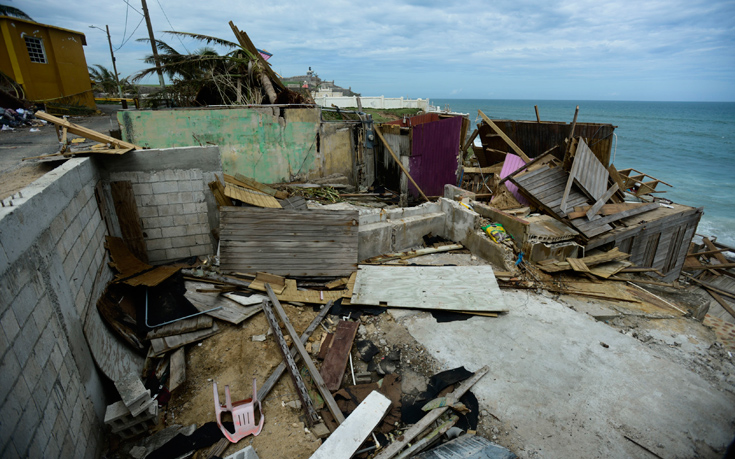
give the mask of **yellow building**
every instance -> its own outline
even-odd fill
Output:
[[[13,17],[0,16],[0,71],[14,79],[24,89],[24,96],[27,100],[63,105],[78,105],[96,108],[83,47],[87,43],[83,33]]]

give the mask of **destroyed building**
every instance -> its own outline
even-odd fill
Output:
[[[675,301],[681,278],[703,286],[733,318],[730,249],[704,237],[703,248],[692,242],[702,211],[655,197],[663,182],[632,169],[617,169],[611,162],[612,124],[558,122],[494,120],[480,112],[483,121],[469,136],[470,120],[460,115],[423,114],[377,125],[365,112],[325,109],[304,103],[275,103],[289,93],[274,80],[267,91],[272,104],[118,111],[121,140],[40,111],[35,115],[57,129],[62,150],[40,159],[55,162],[53,170],[4,199],[0,214],[1,363],[0,454],[10,457],[177,457],[196,453],[203,457],[439,457],[450,452],[512,458],[531,445],[513,443],[512,423],[548,417],[558,430],[542,432],[543,441],[567,443],[589,421],[544,412],[546,390],[561,403],[587,405],[600,414],[590,432],[613,431],[622,444],[600,440],[599,456],[632,455],[657,450],[666,458],[721,453],[732,435],[732,390],[713,391],[710,381],[691,371],[679,379],[672,362],[658,368],[643,345],[611,324],[588,320],[556,303],[560,295],[619,302],[631,308],[624,315],[612,306],[593,317],[643,316],[652,320],[711,321],[706,305],[685,306]],[[664,435],[637,410],[668,410]],[[613,379],[627,359],[642,376]],[[590,368],[600,369],[593,384],[571,383],[562,376],[586,382]],[[652,285],[674,290],[667,298],[648,290]],[[521,387],[520,394],[492,393],[494,388]],[[671,385],[646,392],[649,383],[661,379]],[[262,86],[272,77],[262,61]],[[249,48],[253,44],[232,25],[237,37]],[[502,406],[531,399],[533,407]],[[589,391],[609,392],[611,398],[593,398]]]

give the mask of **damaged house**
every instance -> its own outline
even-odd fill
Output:
[[[703,389],[706,379],[692,373],[678,378],[675,367],[612,326],[581,317],[554,302],[562,295],[616,301],[630,308],[616,317],[643,316],[657,320],[703,320],[707,307],[687,308],[641,287],[651,285],[675,289],[684,272],[713,292],[723,293],[722,308],[731,308],[730,288],[700,275],[729,272],[728,247],[691,244],[702,210],[656,198],[660,181],[632,169],[618,170],[611,162],[613,125],[573,123],[484,119],[471,136],[467,117],[428,113],[379,124],[360,111],[329,110],[292,97],[260,56],[253,75],[270,104],[118,111],[121,140],[43,112],[35,116],[57,127],[62,151],[41,158],[58,162],[55,168],[4,201],[0,210],[1,372],[0,454],[10,457],[311,457],[315,458],[470,457],[530,457],[513,436],[514,412],[523,411],[522,420],[541,418],[545,383],[561,383],[552,396],[571,406],[589,405],[603,414],[576,425],[559,413],[558,430],[544,431],[543,438],[570,443],[562,426],[584,431],[584,422],[617,422],[589,428],[590,432],[613,431],[620,443],[605,440],[600,455],[633,455],[658,449],[666,457],[722,450],[730,439],[730,392]],[[640,373],[599,388],[584,379],[589,372],[612,381],[628,357]],[[636,410],[654,410],[662,397],[669,437]],[[520,352],[534,370],[517,374],[511,360]],[[659,379],[672,385],[625,400]],[[245,34],[231,25],[243,49],[256,50]],[[535,408],[506,407],[531,398]]]

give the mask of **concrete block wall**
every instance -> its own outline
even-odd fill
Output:
[[[215,147],[193,147],[130,152],[120,159],[105,159],[99,166],[105,170],[105,182],[120,181],[131,181],[145,239],[149,262],[158,263],[176,260],[193,256],[204,256],[216,253],[216,245],[211,233],[211,228],[218,228],[218,216],[216,204],[208,185],[218,175],[222,181],[219,148]]]
[[[71,159],[23,190],[23,198],[14,200],[14,207],[0,209],[0,382],[0,457],[95,457],[99,454],[103,415],[105,406],[102,385],[82,330],[85,317],[91,307],[94,312],[95,286],[107,284],[111,272],[103,266],[106,258],[103,243],[106,229],[97,207],[94,190],[99,177],[90,159]]]

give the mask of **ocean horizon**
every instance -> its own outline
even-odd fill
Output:
[[[723,244],[735,247],[735,206],[732,201],[735,195],[735,102],[689,102],[558,100],[481,99],[430,99],[431,105],[444,109],[469,114],[472,130],[480,120],[477,110],[481,110],[489,117],[495,119],[536,120],[534,105],[538,105],[540,120],[545,121],[571,122],[574,116],[575,106],[579,106],[578,122],[607,123],[616,126],[611,159],[617,169],[632,168],[672,185],[672,188],[659,183],[657,190],[667,191],[655,195],[681,204],[705,209],[696,234],[717,238]]]

